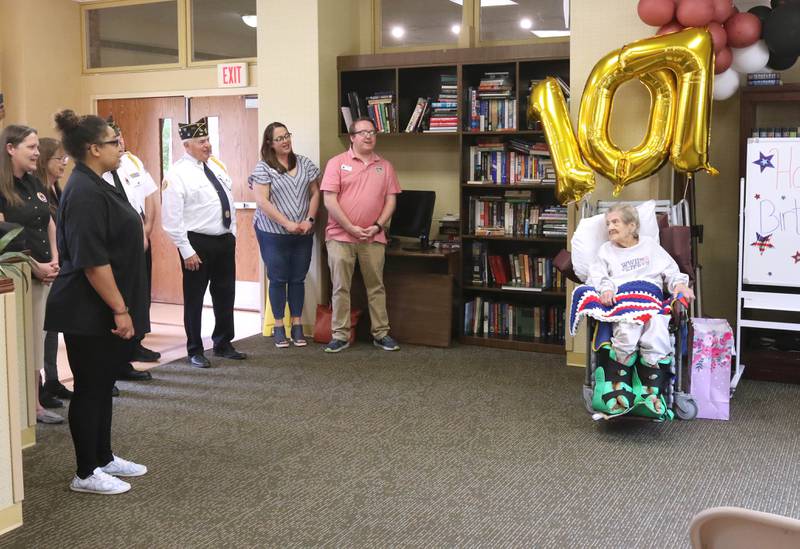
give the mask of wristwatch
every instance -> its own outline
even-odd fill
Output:
[[[373,223],[373,226],[375,226],[379,229],[378,232],[379,233],[383,232],[384,228],[378,221],[377,221]]]

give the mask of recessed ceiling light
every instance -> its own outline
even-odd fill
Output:
[[[451,27],[451,32],[456,35],[459,35],[460,33],[461,28],[459,24],[453,24]]]
[[[399,26],[395,26],[391,28],[391,34],[394,38],[398,39],[402,38],[405,34],[405,30],[403,27]]]
[[[530,32],[539,37],[546,38],[570,36],[570,30],[533,30]]]
[[[520,28],[527,30],[532,28],[533,24],[530,18],[524,18],[519,21]]]
[[[257,15],[242,15],[241,17],[243,22],[248,26],[252,28],[256,28],[257,26]]]
[[[500,6],[517,5],[517,2],[513,0],[480,0],[480,7],[493,7]],[[452,2],[459,5],[463,5],[463,0],[449,0]]]

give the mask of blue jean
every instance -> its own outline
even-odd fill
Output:
[[[303,235],[268,233],[256,228],[256,235],[259,243],[262,259],[266,265],[269,282],[269,297],[274,319],[283,319],[287,298],[287,287],[290,312],[292,317],[301,317],[303,308],[305,291],[304,282],[310,265],[313,243],[313,234]]]

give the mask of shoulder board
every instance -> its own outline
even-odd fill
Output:
[[[125,154],[137,167],[140,171],[142,168],[141,161],[134,155],[126,150]]]
[[[210,160],[212,161],[221,169],[227,174],[227,170],[223,163],[215,157],[211,155]]]

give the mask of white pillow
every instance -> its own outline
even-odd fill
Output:
[[[607,230],[605,224],[605,214],[599,214],[580,221],[571,239],[571,260],[576,275],[584,282],[587,278],[590,266],[594,261],[601,245],[608,240]],[[653,199],[636,206],[640,221],[640,227],[639,232],[640,236],[649,236],[659,242],[659,230],[655,212],[656,203]]]

